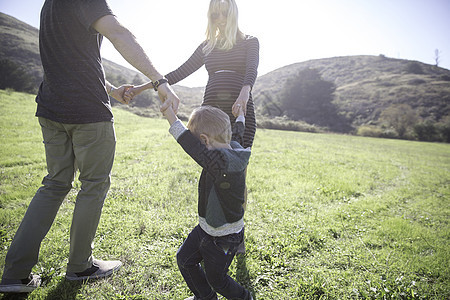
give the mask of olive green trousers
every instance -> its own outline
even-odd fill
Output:
[[[22,279],[28,276],[38,261],[40,245],[49,230],[64,199],[71,189],[75,174],[78,169],[81,187],[77,195],[70,231],[70,245],[67,272],[80,272],[91,267],[93,258],[92,253],[94,237],[99,223],[102,209],[110,184],[110,175],[113,164],[116,142],[114,126],[112,122],[104,122],[84,124],[65,124],[56,122],[40,117],[39,122],[41,126],[45,148],[48,175],[44,177],[42,184],[31,201],[28,208],[11,244],[6,257],[3,278],[14,279]]]

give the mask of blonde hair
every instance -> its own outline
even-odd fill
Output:
[[[204,134],[220,143],[230,143],[232,133],[230,120],[228,115],[224,112],[218,108],[210,106],[202,106],[195,109],[191,114],[188,122],[187,127],[195,136],[199,138],[201,134]]]
[[[206,32],[206,39],[207,43],[203,49],[204,53],[207,55],[216,47],[221,50],[231,50],[236,43],[237,36],[243,37],[243,34],[240,30],[238,24],[238,9],[235,0],[211,0],[210,3],[208,13],[208,24]],[[226,13],[227,19],[227,23],[224,32],[220,31],[215,21],[212,17],[213,14],[220,14],[224,12]]]

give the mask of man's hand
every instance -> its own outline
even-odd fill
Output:
[[[133,88],[133,85],[126,84],[121,86],[120,87],[113,90],[110,95],[112,97],[118,101],[124,104],[128,104],[127,105],[131,102],[132,98],[125,98],[124,96],[125,92],[129,90],[131,88]]]
[[[136,87],[132,87],[130,88],[124,92],[123,97],[123,98],[127,103],[131,102],[132,99],[136,96],[140,94],[140,92]]]

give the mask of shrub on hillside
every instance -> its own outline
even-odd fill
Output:
[[[323,132],[324,130],[317,126],[313,125],[300,121],[294,121],[290,119],[285,116],[281,117],[269,118],[261,116],[257,120],[257,124],[258,128],[266,129],[285,130],[291,131],[310,132],[314,133]]]
[[[428,121],[424,121],[426,122],[421,122],[414,125],[413,129],[415,134],[416,135],[418,140],[423,141],[436,141],[440,140],[438,133],[437,127],[436,127],[434,122]]]
[[[376,126],[372,125],[361,125],[357,130],[357,134],[358,136],[373,137],[381,137],[383,136],[383,132],[382,129]]]
[[[2,59],[4,60],[0,60],[0,89],[12,89],[20,92],[35,93],[36,89],[34,85],[34,78],[29,74],[21,67],[13,61],[6,59]]]
[[[406,138],[407,134],[413,131],[413,127],[417,122],[418,117],[416,112],[410,105],[406,104],[392,104],[383,111],[380,116],[380,121],[388,128],[392,128],[397,132],[398,137],[402,138]]]
[[[394,128],[390,127],[386,128],[382,128],[382,135],[380,137],[384,138],[397,139],[399,138],[399,136],[397,132]]]
[[[414,62],[409,62],[406,67],[406,70],[404,70],[408,73],[415,74],[424,74],[423,68],[422,67],[418,62],[412,61]]]
[[[411,85],[415,86],[423,84],[427,83],[426,82],[425,80],[418,78],[414,79],[412,79],[408,81],[408,84]]]
[[[450,81],[450,76],[448,75],[442,75],[441,78],[441,80],[446,81]]]
[[[445,118],[440,121],[437,125],[438,131],[442,142],[450,143],[450,116],[446,116]]]

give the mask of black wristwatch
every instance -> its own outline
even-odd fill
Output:
[[[155,91],[158,91],[158,88],[161,84],[168,83],[168,80],[165,78],[161,78],[163,79],[160,79],[154,82],[152,82],[152,85]]]

